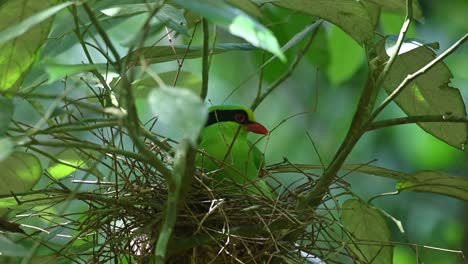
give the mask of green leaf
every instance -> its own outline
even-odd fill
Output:
[[[49,79],[48,82],[51,83],[61,79],[67,76],[74,75],[80,73],[87,72],[100,69],[105,70],[105,65],[101,64],[46,64],[45,69],[48,75],[49,75]]]
[[[201,94],[201,77],[198,75],[190,72],[182,71],[168,71],[170,72],[158,73],[156,74],[165,85],[170,86],[174,86],[174,81],[178,80],[175,84],[175,88],[179,88],[179,87],[190,90],[196,94]],[[144,77],[139,79],[132,83],[132,88],[134,92],[135,97],[142,97],[146,98],[151,90],[156,87],[160,87],[157,81],[151,76],[148,75]]]
[[[344,32],[337,27],[332,27],[329,33],[328,42],[330,61],[327,68],[327,75],[333,85],[337,85],[348,79],[354,75],[362,64],[364,60],[364,50],[357,44]]]
[[[408,84],[396,98],[395,101],[408,116],[423,115],[447,115],[466,116],[465,104],[459,90],[448,86],[452,75],[448,68],[443,62],[439,62],[429,70]],[[434,52],[428,47],[412,39],[408,39],[402,46],[400,52],[389,73],[384,84],[384,88],[390,95],[408,75],[417,71],[435,58]],[[418,123],[419,126],[427,132],[450,145],[462,150],[468,139],[468,124],[440,122],[441,123]],[[378,56],[386,60],[395,49],[396,37],[392,37],[380,42],[377,46],[377,52]]]
[[[12,140],[8,137],[0,137],[0,162],[8,158],[13,151],[14,149],[14,144]]]
[[[364,164],[350,164],[348,165],[343,165],[341,169],[343,170],[359,172],[377,176],[384,177],[397,180],[402,180],[407,178],[408,177],[407,173],[392,170],[376,166]]]
[[[40,178],[42,173],[42,169],[40,161],[33,155],[29,153],[21,152],[15,152],[6,159],[0,162],[0,194],[21,193],[29,190],[37,183]]]
[[[184,15],[183,10],[178,9],[170,5],[166,4],[160,7],[154,18],[153,24],[164,24],[182,34],[188,35],[187,24]],[[132,16],[144,13],[148,15],[153,9],[157,7],[156,3],[142,3],[138,4],[131,4],[115,5],[102,10],[100,11],[107,16],[112,17],[117,17]]]
[[[468,179],[464,177],[457,176],[453,176],[442,172],[430,171],[418,171],[418,172],[408,175],[407,179],[399,182],[396,187],[397,190],[402,191],[430,192],[444,195],[449,196],[463,200],[468,201]]]
[[[254,46],[268,51],[280,58],[283,62],[286,60],[284,55],[280,48],[277,40],[271,31],[258,22],[241,10],[228,4],[223,1],[215,0],[194,0],[190,1],[180,0],[173,0],[178,4],[206,18],[213,23],[218,25],[228,30],[232,34],[242,38]]]
[[[226,0],[226,2],[233,6],[234,6],[257,18],[261,18],[264,16],[260,7],[250,0]]]
[[[184,89],[178,89],[162,87],[152,91],[149,96],[149,105],[153,114],[158,117],[158,122],[160,122],[164,125],[173,127],[181,132],[183,138],[187,138],[193,146],[197,145],[198,136],[201,130],[204,126],[208,115],[207,107],[203,103],[199,96],[188,90]]]
[[[74,3],[66,2],[55,6],[51,6],[57,1],[40,1],[17,0],[13,1],[7,1],[0,6],[0,49],[2,52],[0,54],[0,91],[5,91],[17,87],[36,58],[39,49],[43,44],[48,36],[52,21],[50,17],[59,11]]]
[[[273,1],[272,3],[278,6],[301,12],[322,18],[336,25],[353,38],[357,43],[362,44],[371,41],[374,35],[374,28],[375,22],[374,9],[358,1],[326,0],[280,0],[278,1]],[[262,2],[270,2],[272,1],[259,1]]]
[[[123,59],[131,61],[136,64],[140,64],[140,57],[143,57],[146,61],[146,63],[151,64],[165,62],[184,58],[185,59],[191,59],[198,58],[202,57],[203,52],[201,46],[195,46],[177,45],[175,46],[158,46],[141,48],[134,51],[125,57]],[[253,46],[248,44],[236,43],[226,43],[222,44],[218,44],[209,52],[212,54],[217,54],[235,50],[253,50]]]
[[[63,200],[63,197],[54,197],[49,194],[40,194],[16,195],[13,198],[13,194],[8,194],[12,197],[0,198],[0,208],[7,208],[21,210],[28,210],[32,207],[46,205],[56,204]],[[17,198],[21,203],[22,204],[18,204]]]
[[[18,256],[23,257],[28,254],[29,250],[24,247],[20,244],[7,238],[4,234],[0,234],[1,255],[4,256]]]
[[[55,14],[65,8],[73,4],[73,2],[66,2],[43,10],[39,12],[38,11],[43,8],[51,5],[54,1],[49,1],[45,4],[43,1],[38,4],[36,3],[39,1],[17,0],[13,1],[9,1],[4,5],[0,6],[1,8],[0,13],[6,15],[9,11],[12,15],[3,16],[0,20],[5,26],[14,25],[7,28],[1,27],[0,38],[0,45],[22,35],[30,30],[34,27],[48,19]],[[11,5],[7,4],[15,3]],[[19,17],[18,14],[22,14]],[[25,19],[28,15],[29,17]]]
[[[94,159],[90,157],[86,154],[74,149],[66,149],[55,156],[58,161],[52,160],[49,164],[47,170],[54,179],[59,180],[71,174],[80,169],[91,169],[95,168],[94,163],[93,164]],[[96,176],[100,177],[98,174]]]
[[[6,132],[11,121],[14,111],[14,105],[11,99],[4,97],[0,95],[0,137],[4,135],[5,135]]]
[[[381,7],[383,11],[388,11],[397,13],[402,14],[406,14],[406,12],[407,0],[384,0],[386,1],[378,0],[365,0],[366,2],[370,2],[375,4]],[[417,0],[413,0],[412,2],[413,14],[413,18],[418,19],[422,19],[423,17],[422,10]]]
[[[356,199],[350,199],[345,201],[342,207],[342,221],[348,232],[352,235],[352,239],[348,243],[350,249],[354,254],[360,263],[377,263],[381,264],[392,263],[393,253],[393,248],[390,244],[391,240],[391,234],[388,225],[380,211],[366,203]]]

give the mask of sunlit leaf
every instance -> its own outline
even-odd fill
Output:
[[[225,28],[232,34],[242,38],[254,46],[264,49],[272,53],[284,61],[285,59],[283,52],[280,49],[279,43],[271,31],[258,22],[241,10],[226,3],[227,2],[216,0],[194,0],[190,1],[180,0],[173,0],[178,4],[188,9],[205,17],[213,23]]]
[[[1,96],[0,97],[0,137],[4,135],[7,130],[12,118],[14,110],[14,105],[11,99]]]
[[[377,263],[381,264],[392,263],[393,253],[393,249],[390,244],[391,240],[391,235],[390,230],[381,212],[364,202],[356,199],[350,199],[345,201],[341,209],[342,211],[341,217],[346,230],[353,236],[348,243],[349,247],[356,257],[363,263]]]
[[[204,127],[208,114],[207,109],[200,97],[188,90],[184,89],[178,89],[161,87],[153,90],[149,96],[149,105],[153,114],[158,117],[158,122],[161,122],[163,125],[170,126],[181,131],[184,138],[188,138],[195,147],[200,131]]]
[[[452,75],[448,68],[443,62],[439,62],[429,70],[407,85],[395,100],[395,101],[408,116],[423,115],[445,115],[466,116],[465,104],[459,90],[449,86]],[[417,71],[435,58],[435,54],[430,48],[412,39],[404,43],[399,55],[395,61],[391,70],[388,75],[384,84],[385,90],[389,93],[393,92],[408,75]],[[468,124],[460,123],[434,122],[436,123],[417,123],[422,129],[450,145],[462,150],[468,139]],[[389,58],[388,54],[393,54],[395,47],[396,37],[392,37],[380,42],[377,47],[378,56],[385,59]]]
[[[418,172],[408,175],[407,179],[399,182],[396,187],[398,191],[405,191],[428,192],[440,194],[453,197],[467,201],[468,201],[468,179],[464,177],[458,176],[453,176],[442,172],[430,171],[418,171]]]
[[[37,183],[40,178],[42,173],[42,169],[40,161],[33,155],[29,153],[21,152],[14,152],[7,158],[0,162],[0,194],[21,193],[29,190]]]
[[[374,33],[375,17],[373,14],[374,10],[359,1],[326,0],[279,0],[277,1],[259,1],[262,2],[270,2],[278,6],[301,12],[322,18],[338,26],[360,44],[368,42],[372,40]]]
[[[65,2],[55,6],[51,5],[58,1],[51,1],[41,2],[40,5],[34,4],[37,1],[19,0],[9,1],[5,4],[1,6],[0,13],[5,15],[9,12],[13,14],[9,16],[2,16],[0,20],[2,23],[3,27],[0,27],[1,30],[0,35],[0,44],[4,44],[4,43],[22,35],[34,27],[48,19],[55,14],[65,8],[73,4],[73,2]],[[43,8],[48,6],[52,7],[46,9]],[[13,5],[9,5],[9,3],[14,3]],[[21,17],[17,15],[21,13]],[[9,20],[13,18],[14,20]]]
[[[74,149],[67,149],[54,156],[59,161],[51,161],[47,169],[49,173],[54,179],[59,180],[73,173],[81,168],[89,169],[95,167],[91,164],[93,163],[93,159],[86,154],[78,151]]]
[[[7,1],[0,6],[0,49],[2,52],[0,54],[0,91],[5,91],[17,86],[22,79],[29,68],[36,58],[38,50],[43,44],[48,36],[52,21],[51,16],[70,5],[74,2],[65,2],[59,5],[53,6],[57,1],[54,0],[44,1],[16,0],[14,1]]]
[[[130,61],[136,64],[140,64],[140,59],[143,58],[145,59],[146,63],[151,64],[165,62],[180,59],[189,59],[200,58],[203,54],[202,47],[198,46],[193,46],[178,45],[174,46],[158,46],[141,48],[134,51],[122,59],[128,60],[130,57]],[[209,52],[212,54],[217,54],[237,50],[242,50],[246,51],[255,49],[254,47],[248,44],[236,43],[226,43],[222,44],[218,44]]]
[[[31,207],[35,207],[45,205],[55,204],[59,202],[65,198],[61,197],[53,197],[47,194],[42,194],[22,195],[24,196],[13,194],[15,195],[9,193],[10,197],[4,198],[0,198],[0,208],[13,208],[17,210],[29,210]],[[18,202],[19,199],[20,205]]]

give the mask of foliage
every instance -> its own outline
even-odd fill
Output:
[[[408,192],[434,193],[468,201],[468,178],[427,169],[408,173],[367,163],[345,163],[360,141],[372,131],[405,124],[417,124],[421,129],[461,152],[465,151],[468,140],[468,120],[463,97],[458,89],[449,85],[453,75],[444,61],[467,42],[467,33],[438,55],[437,39],[422,40],[406,37],[413,23],[424,16],[417,0],[372,1],[290,0],[264,1],[258,0],[228,1],[206,0],[140,1],[136,0],[64,1],[7,0],[0,3],[0,173],[1,177],[0,204],[2,211],[0,240],[1,262],[44,262],[65,263],[100,262],[177,263],[299,263],[312,261],[313,255],[328,263],[392,263],[397,240],[392,238],[393,224],[405,236],[401,222],[374,203],[376,198]],[[318,65],[333,85],[340,85],[365,70],[367,76],[361,88],[352,119],[330,162],[323,162],[315,142],[311,141],[321,165],[293,163],[286,154],[283,162],[267,165],[261,176],[272,185],[278,195],[276,199],[238,192],[209,185],[209,172],[195,166],[195,156],[204,154],[196,148],[199,134],[205,123],[207,112],[206,102],[220,88],[211,84],[243,73],[242,65],[219,63],[217,58],[229,53],[239,56],[256,55],[255,67],[237,88],[228,90],[231,96],[252,77],[258,81],[256,91],[244,94],[255,111],[260,105],[268,105],[272,112],[282,107],[267,104],[278,88],[285,85],[302,64]],[[385,193],[365,201],[340,177],[341,173],[362,173],[397,181],[393,193]],[[390,27],[381,19],[390,14],[405,15],[399,34],[393,35],[379,29]],[[393,101],[407,115],[397,118],[381,118]],[[294,175],[298,180],[283,180],[280,175]],[[455,251],[458,260],[465,258],[461,251]],[[329,112],[330,122],[341,123]],[[408,246],[417,251],[419,244]],[[308,98],[306,93],[293,95]]]

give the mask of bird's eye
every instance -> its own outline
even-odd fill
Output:
[[[239,123],[244,123],[246,119],[246,117],[244,113],[236,113],[234,116],[234,120]]]

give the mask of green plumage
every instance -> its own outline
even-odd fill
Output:
[[[258,178],[260,171],[263,166],[263,156],[259,149],[251,144],[247,139],[248,130],[258,133],[264,134],[268,133],[264,127],[255,121],[252,111],[250,109],[240,106],[213,106],[209,110],[211,116],[206,127],[202,130],[200,148],[206,152],[206,156],[199,155],[197,158],[197,165],[206,169],[209,173],[208,175],[214,178],[215,183],[245,186],[244,189],[250,193],[273,198],[271,189],[266,182]],[[244,190],[240,186],[239,190]]]

